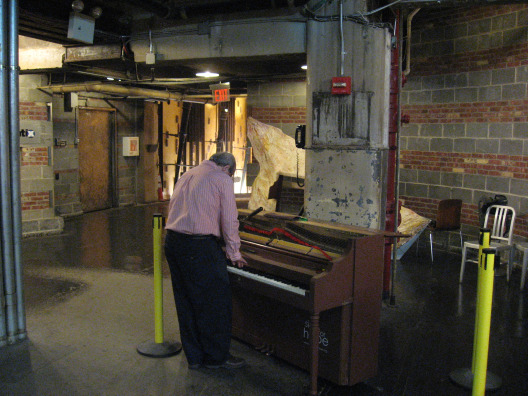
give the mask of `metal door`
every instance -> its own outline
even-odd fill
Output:
[[[111,111],[95,109],[79,109],[78,127],[79,145],[78,143],[79,158],[80,198],[83,211],[87,212],[111,208],[113,203],[112,160],[112,134],[114,133],[113,122],[114,113]]]

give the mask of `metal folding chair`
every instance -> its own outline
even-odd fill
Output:
[[[484,221],[484,228],[490,228],[490,248],[495,249],[495,254],[499,254],[503,252],[509,251],[509,255],[507,273],[507,281],[509,282],[511,271],[513,266],[514,250],[514,246],[512,242],[515,219],[515,211],[511,206],[493,205],[487,209]],[[462,283],[464,274],[465,263],[467,261],[477,262],[473,260],[466,260],[467,249],[479,249],[479,242],[476,240],[464,242],[460,272],[459,282]]]

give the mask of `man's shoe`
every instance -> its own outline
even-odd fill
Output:
[[[231,356],[227,359],[227,360],[220,364],[205,364],[205,368],[215,369],[219,368],[236,369],[246,366],[246,361],[242,358]]]

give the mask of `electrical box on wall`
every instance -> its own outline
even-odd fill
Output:
[[[333,95],[350,95],[351,93],[351,77],[333,77],[332,79],[332,83],[331,92]]]
[[[78,107],[78,95],[79,94],[71,92],[73,93],[65,93],[64,96],[64,111],[67,112],[72,112],[74,108]]]
[[[146,53],[146,64],[149,65],[155,64],[156,60],[156,54],[153,52],[150,52]]]
[[[68,29],[67,38],[79,41],[84,43],[91,44],[93,43],[95,23],[95,19],[89,16],[76,12],[72,12],[70,15]]]
[[[139,137],[123,137],[123,156],[139,156]]]

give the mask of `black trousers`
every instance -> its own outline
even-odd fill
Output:
[[[212,237],[194,237],[168,230],[165,242],[165,253],[169,265],[180,330],[182,346],[189,364],[216,364],[224,362],[228,358],[231,339],[231,325],[232,309],[231,292],[227,268],[227,259],[216,238]]]

